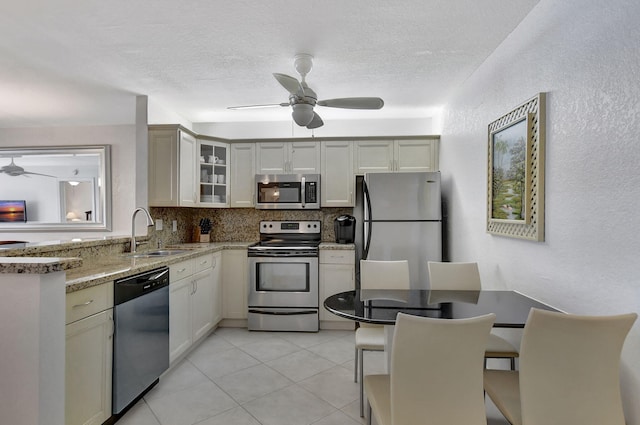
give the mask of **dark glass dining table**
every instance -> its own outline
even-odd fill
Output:
[[[560,311],[552,307],[516,291],[492,290],[469,291],[465,290],[352,290],[332,295],[325,299],[324,306],[327,310],[338,316],[360,322],[384,325],[393,325],[399,312],[420,316],[447,319],[468,318],[493,313],[497,316],[493,327],[514,328],[524,328],[531,307],[552,311]]]
[[[355,290],[338,293],[327,297],[324,302],[324,308],[338,316],[360,322],[384,325],[385,343],[384,357],[386,371],[390,370],[390,363],[396,316],[400,312],[413,315],[443,319],[456,319],[469,318],[491,313],[497,315],[493,326],[503,328],[524,328],[531,308],[537,308],[552,311],[560,311],[552,307],[516,291],[494,290],[471,291],[467,290],[412,290]]]

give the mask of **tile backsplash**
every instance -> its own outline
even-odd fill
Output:
[[[167,245],[193,241],[193,233],[202,217],[210,219],[212,224],[211,237],[211,242],[236,242],[257,241],[259,237],[259,222],[265,220],[318,220],[322,222],[322,242],[333,242],[335,238],[333,227],[334,219],[340,215],[353,213],[353,208],[326,208],[311,211],[289,210],[260,210],[249,208],[234,208],[226,209],[153,207],[149,211],[155,220],[160,218],[163,222],[163,230],[153,230],[149,232],[151,246],[156,247],[159,239],[163,245]],[[177,231],[172,231],[172,222],[177,219]]]

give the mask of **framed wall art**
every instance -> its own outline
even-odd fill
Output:
[[[540,93],[488,125],[488,163],[487,202],[487,232],[498,235],[538,241],[544,241],[544,185],[545,127],[544,123],[545,113],[545,93]]]

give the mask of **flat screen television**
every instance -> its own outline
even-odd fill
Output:
[[[6,223],[9,222],[27,222],[26,200],[0,200],[0,222]]]

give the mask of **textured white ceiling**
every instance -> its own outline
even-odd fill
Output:
[[[0,19],[0,127],[132,123],[135,95],[145,95],[193,122],[249,121],[263,119],[288,120],[289,108],[231,111],[226,106],[287,102],[287,93],[270,74],[278,72],[298,77],[292,65],[295,53],[311,53],[314,57],[314,68],[306,79],[321,99],[356,96],[380,96],[386,101],[382,111],[353,111],[315,107],[324,118],[379,118],[428,116],[433,109],[441,106],[456,87],[466,79],[527,15],[539,0],[314,0],[194,0],[186,1],[144,0],[63,0],[51,1],[24,0],[4,2]]]

